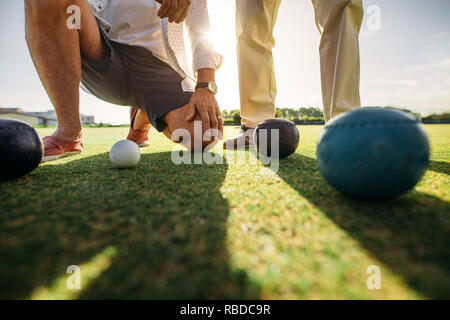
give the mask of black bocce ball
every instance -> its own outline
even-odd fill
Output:
[[[41,161],[43,156],[43,147],[42,142],[35,129],[23,122],[10,119],[0,118],[0,179],[8,179],[17,178],[25,175],[37,168]]]
[[[299,132],[294,123],[284,119],[275,118],[277,119],[269,119],[264,121],[257,125],[254,134],[254,139],[257,150],[260,155],[267,157],[271,157],[275,156],[273,148],[276,146],[272,144],[274,143],[278,145],[279,151],[279,158],[286,158],[295,152],[298,146],[300,137]],[[278,132],[278,139],[276,139],[276,132]]]

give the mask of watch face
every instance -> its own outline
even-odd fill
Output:
[[[218,90],[217,86],[215,82],[209,82],[208,85],[208,90],[215,94],[217,94]]]

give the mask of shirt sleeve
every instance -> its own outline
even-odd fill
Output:
[[[193,70],[196,75],[199,69],[207,68],[210,69],[219,69],[223,63],[223,56],[218,53],[214,50],[214,47],[210,32],[210,23],[206,0],[191,0],[191,6],[187,17],[185,23],[187,30],[189,40],[191,45],[193,60]]]

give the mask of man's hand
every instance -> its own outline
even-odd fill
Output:
[[[187,16],[191,4],[191,0],[155,0],[162,5],[161,6],[157,13],[161,19],[165,18],[169,18],[169,22],[173,22],[180,23],[184,21]]]
[[[206,89],[198,88],[192,96],[189,105],[189,109],[187,117],[187,121],[194,121],[196,113],[198,112],[202,120],[203,132],[205,132],[210,129],[216,129],[220,134],[218,138],[222,140],[223,134],[223,118],[222,120],[220,109],[213,93]],[[211,138],[210,136],[206,136],[207,140]]]

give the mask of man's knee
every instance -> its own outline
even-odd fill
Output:
[[[273,32],[274,26],[276,21],[281,0],[259,1],[261,0],[238,0],[236,9],[237,13],[236,26],[236,35],[238,39],[238,43],[251,41],[257,44],[262,44],[265,46],[269,45],[270,47],[274,47]]]
[[[216,130],[205,130],[200,116],[197,112],[193,121],[187,121],[186,119],[187,115],[190,110],[190,105],[186,105],[170,112],[163,117],[168,126],[168,130],[164,133],[173,141],[179,143],[189,150],[194,152],[199,152],[211,149],[219,141],[220,133]],[[211,139],[212,135],[216,139]]]
[[[313,6],[316,7],[330,8],[337,7],[344,7],[349,5],[353,6],[362,7],[362,0],[312,0]]]
[[[315,7],[322,8],[328,11],[334,11],[351,10],[362,13],[363,9],[362,0],[313,0],[313,5],[315,2]]]
[[[356,25],[361,24],[364,12],[363,9],[362,0],[312,0],[313,6],[315,11],[316,19],[317,24],[324,28],[331,27],[339,23],[340,17],[346,16],[351,18],[355,23]]]
[[[50,23],[56,18],[67,18],[67,9],[71,6],[75,5],[80,6],[86,1],[84,0],[60,0],[56,1],[40,0],[24,0],[26,17],[28,20],[37,21],[47,21]]]
[[[212,149],[218,142],[220,138],[220,133],[213,130],[209,130],[205,131],[202,127],[202,123],[199,119],[197,121],[186,123],[186,125],[180,127],[171,132],[171,140],[175,142],[179,143],[184,146],[188,150],[194,152],[201,152]]]
[[[196,130],[181,128],[176,130],[172,134],[172,140],[179,143],[184,146],[188,150],[194,152],[201,152],[212,149],[216,145],[219,140],[218,136],[212,139],[206,135],[206,132],[202,130]],[[200,124],[201,126],[201,122],[197,122]]]

